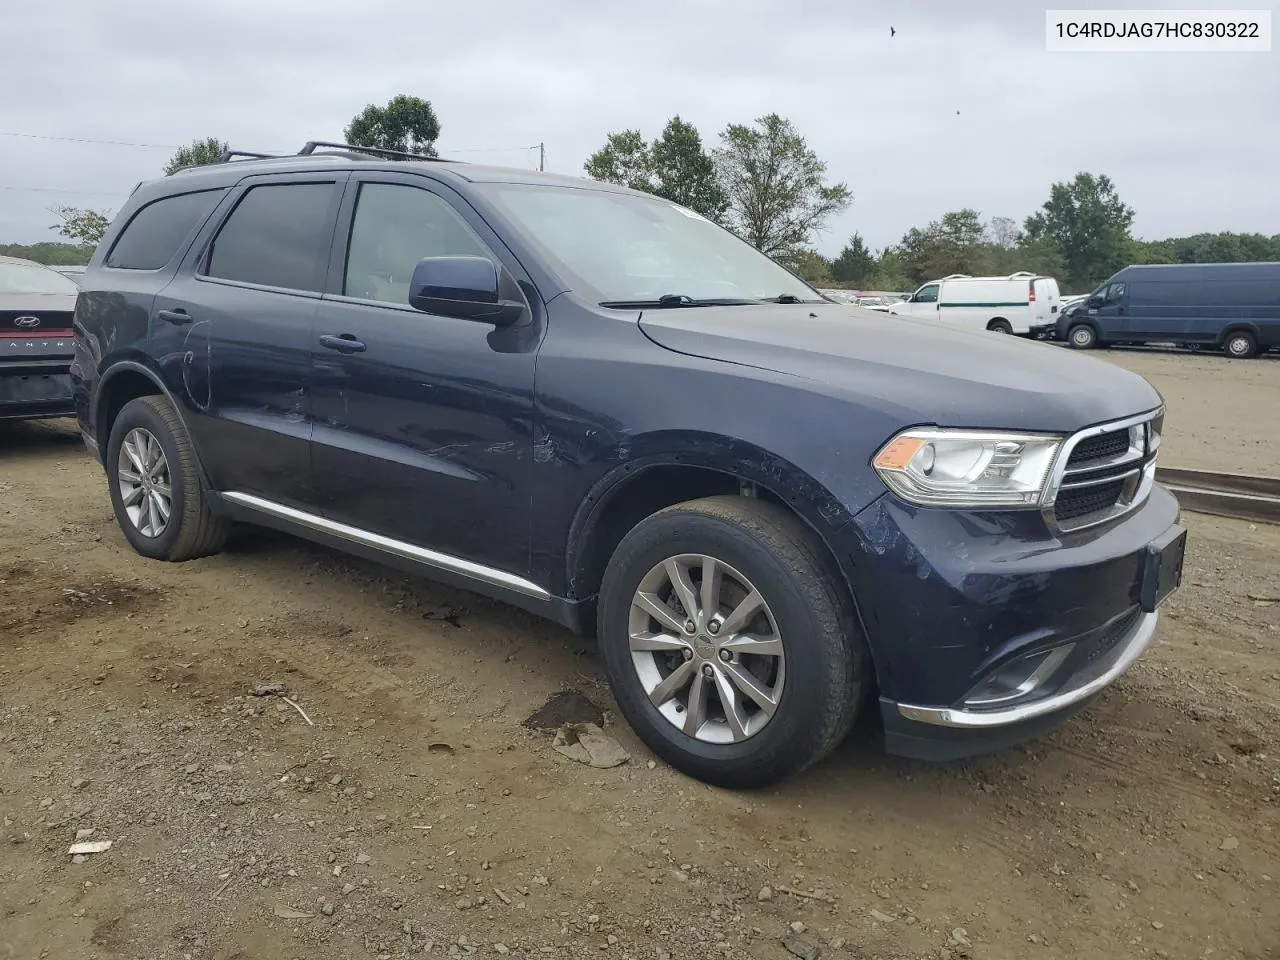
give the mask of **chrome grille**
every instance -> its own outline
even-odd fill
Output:
[[[1163,410],[1086,429],[1068,438],[1060,455],[1046,497],[1045,515],[1051,527],[1067,533],[1114,519],[1141,504],[1148,496],[1154,480],[1155,464],[1163,418]]]

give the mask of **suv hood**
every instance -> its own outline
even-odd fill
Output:
[[[696,307],[644,311],[639,322],[642,330],[655,344],[682,354],[757,368],[814,381],[813,387],[880,410],[905,426],[924,422],[948,427],[997,428],[1069,433],[1088,425],[1149,411],[1162,403],[1159,393],[1143,378],[1106,362],[1085,357],[1062,348],[982,331],[952,331],[938,324],[831,304],[764,305],[735,307]]]

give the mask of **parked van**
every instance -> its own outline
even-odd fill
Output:
[[[1006,334],[1037,335],[1054,329],[1058,311],[1059,289],[1056,279],[1020,271],[1006,277],[974,277],[966,275],[954,275],[923,285],[905,301],[889,305],[889,314],[939,322],[951,327],[993,331]]]
[[[1280,346],[1280,262],[1249,263],[1137,265],[1127,266],[1097,288],[1086,300],[1059,316],[1055,334],[1078,350],[1115,343],[1159,343],[1216,348],[1235,358],[1247,358]]]

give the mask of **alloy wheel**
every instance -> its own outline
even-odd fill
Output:
[[[172,509],[172,486],[168,463],[159,440],[145,428],[138,427],[129,431],[121,445],[117,474],[122,506],[133,525],[144,537],[155,538],[161,536],[168,526]]]
[[[628,627],[631,656],[636,673],[653,706],[672,725],[699,741],[720,744],[737,743],[756,735],[771,721],[779,706],[785,680],[785,646],[776,621],[763,597],[744,575],[719,559],[700,554],[684,554],[666,559],[649,570],[633,595]]]

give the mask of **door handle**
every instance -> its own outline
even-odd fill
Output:
[[[362,352],[366,351],[366,344],[350,334],[324,335],[319,338],[320,345],[346,354]]]
[[[159,310],[155,313],[158,319],[172,323],[176,325],[184,325],[192,322],[192,318],[186,310],[180,308],[172,310]]]

